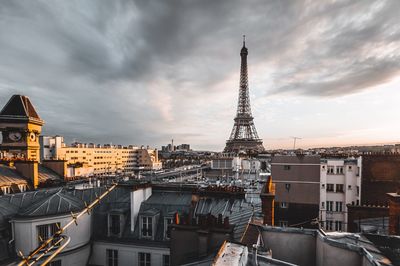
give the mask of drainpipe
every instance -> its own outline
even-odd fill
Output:
[[[15,228],[14,227],[14,223],[11,221],[10,221],[12,229],[12,238],[8,243],[10,246],[13,241],[14,243],[15,238],[15,234],[14,230]]]

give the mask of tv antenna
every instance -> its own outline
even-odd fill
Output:
[[[293,136],[291,137],[294,141],[293,150],[297,149],[295,148],[296,146],[296,140],[299,140],[303,138]]]

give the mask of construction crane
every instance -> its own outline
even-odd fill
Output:
[[[67,228],[73,224],[78,225],[78,220],[82,215],[87,214],[89,215],[94,206],[99,203],[101,199],[102,199],[114,189],[118,185],[115,183],[110,187],[103,193],[99,196],[89,205],[85,202],[85,208],[80,212],[76,214],[71,212],[71,219],[66,225],[61,228],[58,228],[58,231],[52,236],[44,241],[26,257],[19,250],[18,254],[21,258],[21,262],[17,266],[34,265],[38,263],[46,255],[50,255],[39,265],[48,265],[52,260],[55,257],[66,247],[71,240],[69,236],[63,235],[63,233]]]
[[[297,149],[295,148],[296,146],[296,140],[299,140],[303,138],[293,136],[291,137],[294,141],[293,150]]]

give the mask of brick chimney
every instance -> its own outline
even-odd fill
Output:
[[[399,188],[396,193],[387,193],[389,200],[389,234],[392,235],[400,235],[400,193]]]
[[[272,178],[273,177],[269,176],[268,180],[264,186],[260,195],[261,200],[262,204],[262,212],[264,217],[263,222],[265,224],[274,226],[274,205],[275,191],[275,187],[273,183],[272,185]]]

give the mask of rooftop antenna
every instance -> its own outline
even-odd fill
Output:
[[[296,140],[299,140],[303,138],[292,136],[291,139],[292,137],[294,141],[293,150],[295,150],[296,144]]]
[[[243,47],[245,47],[245,37],[247,36],[243,35]]]

